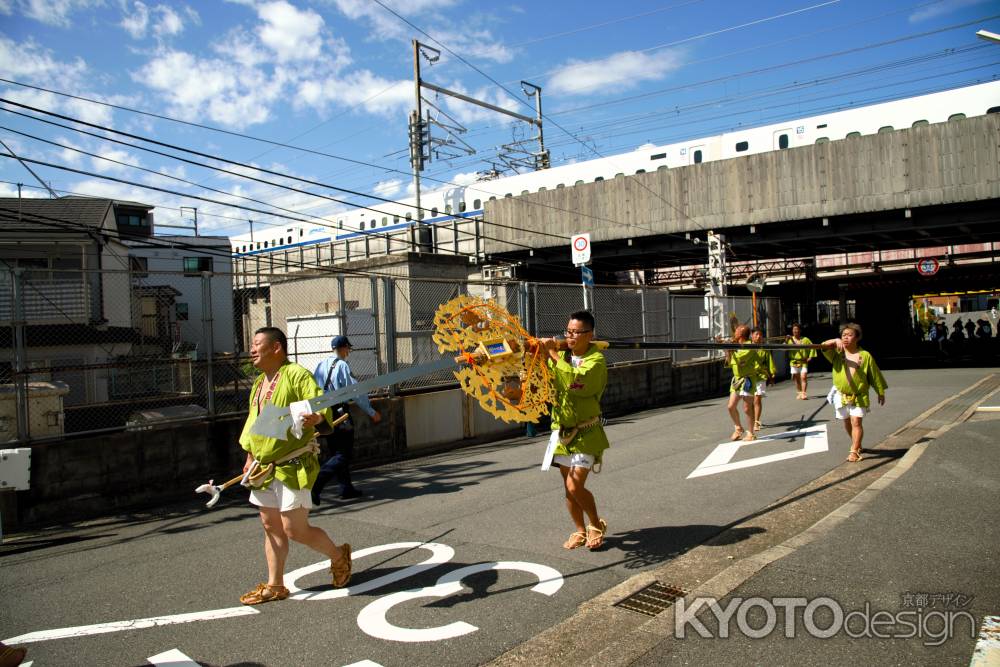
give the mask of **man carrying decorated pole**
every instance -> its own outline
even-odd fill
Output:
[[[316,412],[308,411],[308,400],[321,395],[321,390],[308,370],[287,360],[287,337],[279,328],[265,327],[255,331],[250,354],[253,364],[261,372],[253,385],[248,417],[239,441],[247,456],[244,468],[244,483],[251,487],[250,502],[258,507],[264,531],[264,547],[269,579],[239,598],[243,604],[254,605],[287,598],[290,592],[282,583],[290,539],[301,543],[330,558],[333,587],[347,586],[351,573],[351,547],[346,543],[338,547],[322,529],[309,524],[308,513],[312,505],[310,489],[320,469],[317,456],[318,446],[314,439],[316,431],[328,433],[332,431],[328,408]],[[252,427],[262,409],[267,405],[298,409],[298,422],[284,439],[252,433]]]
[[[601,465],[604,450],[610,446],[601,421],[600,401],[607,384],[607,368],[604,354],[593,344],[595,321],[590,311],[578,311],[571,314],[565,331],[566,343],[551,338],[538,340],[548,357],[547,366],[551,373],[555,397],[551,410],[552,434],[543,469],[547,469],[551,462],[558,466],[563,479],[567,508],[576,530],[563,545],[567,550],[584,546],[593,551],[603,546],[608,523],[599,517],[594,496],[585,486],[589,473]]]

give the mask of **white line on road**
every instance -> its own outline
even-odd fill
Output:
[[[165,616],[71,627],[32,632],[27,634],[2,640],[6,644],[19,644],[100,634],[160,626],[250,615],[260,613],[251,607],[241,606],[236,607]]]
[[[153,665],[159,665],[163,667],[201,667],[199,664],[177,649],[170,650],[147,658],[148,662]]]
[[[828,444],[826,424],[814,427],[765,436],[749,442],[742,441],[722,443],[715,448],[693,472],[688,475],[688,479],[780,461],[828,450]],[[730,462],[740,448],[765,442],[788,439],[802,436],[804,445],[799,449],[757,457],[734,462]]]
[[[358,662],[343,666],[346,667],[384,667],[380,664],[367,659]]]

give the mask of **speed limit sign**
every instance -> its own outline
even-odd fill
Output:
[[[937,273],[939,269],[939,263],[934,257],[922,258],[917,262],[916,267],[919,274],[925,276],[931,276]]]
[[[571,240],[571,247],[572,261],[574,265],[582,265],[587,264],[590,260],[591,256],[590,233],[581,233],[573,236]]]

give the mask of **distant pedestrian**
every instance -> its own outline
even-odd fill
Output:
[[[794,380],[797,392],[796,399],[803,400],[808,399],[808,364],[811,359],[816,357],[816,350],[795,350],[789,352],[790,372]],[[801,326],[798,322],[792,324],[791,335],[786,338],[787,344],[802,345],[812,345],[812,341],[803,335]]]
[[[971,317],[966,321],[965,327],[966,335],[967,339],[972,340],[975,338],[976,326]]]
[[[776,367],[771,350],[757,349],[757,376],[763,378],[765,386],[774,384],[776,376]],[[762,422],[763,400],[766,396],[766,390],[754,394],[753,401],[754,412],[753,433],[755,438],[762,428]],[[764,342],[764,335],[762,329],[756,327],[751,330],[751,343],[758,346]]]
[[[988,319],[979,319],[977,322],[976,337],[983,339],[988,339],[992,337],[992,326]]]
[[[879,405],[884,405],[887,384],[873,357],[859,346],[862,334],[861,326],[852,322],[842,326],[840,338],[831,339],[822,343],[823,353],[833,367],[833,386],[827,399],[835,407],[835,418],[843,420],[846,431],[851,439],[851,448],[847,461],[854,462],[862,460],[863,418],[870,408],[869,389],[875,389]]]
[[[340,498],[346,500],[360,497],[364,494],[353,485],[350,472],[354,451],[354,425],[346,402],[335,407],[334,420],[344,414],[348,414],[348,419],[334,427],[332,435],[320,437],[331,455],[323,464],[312,488],[312,499],[315,506],[320,503],[321,494],[325,486],[332,477],[340,486]],[[312,375],[324,392],[343,388],[358,382],[352,375],[347,359],[353,347],[346,336],[339,335],[330,340],[334,355],[320,362]],[[381,414],[372,408],[366,395],[359,395],[352,400],[367,414],[374,424],[381,422]]]
[[[736,350],[725,350],[725,361],[731,368],[733,373],[727,409],[735,427],[730,440],[754,440],[756,436],[753,427],[755,417],[753,399],[757,392],[764,392],[764,383],[759,377],[757,351],[749,347],[750,327],[746,325],[738,325],[735,330],[732,342],[746,347]],[[747,417],[747,429],[742,428],[738,407],[739,402],[743,402],[743,410]]]

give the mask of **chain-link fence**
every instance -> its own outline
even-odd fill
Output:
[[[436,360],[440,356],[432,340],[434,314],[439,305],[463,293],[490,298],[519,318],[532,336],[561,336],[570,313],[588,306],[595,315],[599,339],[640,341],[706,341],[710,335],[703,297],[673,295],[664,288],[636,286],[597,286],[585,294],[580,285],[450,280],[335,273],[255,275],[251,283],[229,274],[203,271],[153,272],[138,266],[131,270],[65,271],[21,267],[0,269],[0,441],[23,441],[105,430],[149,428],[151,424],[245,412],[255,372],[246,353],[256,329],[276,325],[287,333],[290,359],[312,370],[331,353],[331,337],[347,334],[353,347],[349,363],[359,380]],[[606,353],[610,365],[667,357],[681,361],[707,356],[699,351],[615,350]],[[454,384],[452,373],[443,371],[381,390],[389,394]],[[756,319],[773,336],[782,324],[778,300],[760,299]],[[749,298],[725,298],[725,308],[732,321],[753,322],[753,306]]]

